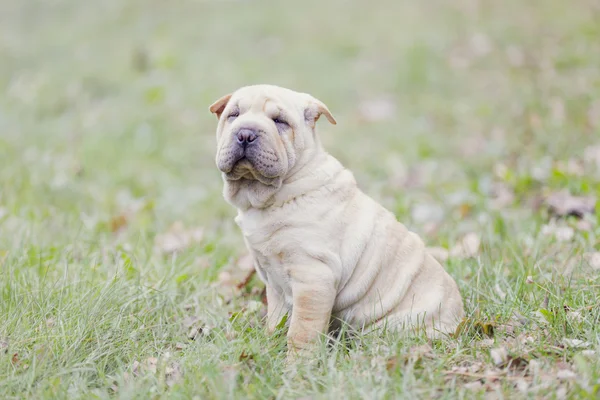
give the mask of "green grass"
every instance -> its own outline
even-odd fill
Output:
[[[0,398],[385,398],[485,398],[598,398],[600,387],[600,275],[583,261],[582,254],[600,251],[599,215],[589,215],[589,229],[578,229],[576,220],[560,220],[557,225],[574,227],[574,236],[564,242],[542,232],[550,217],[543,207],[534,207],[538,199],[566,187],[572,194],[600,196],[600,169],[592,161],[582,162],[585,150],[600,143],[600,9],[594,1],[505,1],[351,2],[183,1],[173,2],[146,1],[0,0]],[[473,259],[450,258],[445,264],[460,286],[472,328],[440,341],[388,334],[335,341],[295,373],[285,372],[285,332],[268,338],[262,326],[261,285],[256,279],[240,292],[233,288],[247,274],[236,262],[246,251],[233,219],[235,211],[222,200],[220,177],[214,163],[216,121],[206,108],[217,97],[250,83],[272,83],[308,92],[326,102],[339,125],[320,124],[320,134],[328,150],[353,170],[362,188],[392,211],[431,246],[453,247],[469,232],[482,237],[481,251]],[[174,255],[160,253],[161,237],[178,220],[188,227],[203,229],[203,238]],[[365,114],[365,102],[381,99],[393,109],[379,120]],[[502,183],[515,199],[495,208],[491,189]],[[498,349],[506,349],[511,365],[495,365]],[[492,337],[476,333],[496,324]],[[574,338],[586,342],[583,347],[568,346]],[[581,171],[567,168],[568,161],[581,164]],[[203,331],[190,341],[190,333],[199,327]]]

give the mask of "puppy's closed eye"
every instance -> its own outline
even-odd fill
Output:
[[[278,118],[273,118],[273,122],[274,122],[276,126],[279,131],[286,129],[289,127],[289,124],[284,120],[280,117],[276,117]]]
[[[236,119],[239,115],[239,110],[235,110],[230,113],[228,117],[227,116],[228,121],[232,121]]]

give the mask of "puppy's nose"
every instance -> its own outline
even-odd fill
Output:
[[[242,146],[245,147],[249,144],[255,141],[257,137],[256,133],[253,129],[243,128],[238,131],[236,135],[237,143]]]

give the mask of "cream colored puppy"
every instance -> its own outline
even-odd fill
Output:
[[[297,350],[307,350],[317,338],[342,321],[357,329],[382,326],[397,329],[424,328],[429,336],[453,332],[463,315],[463,303],[455,282],[435,259],[427,253],[423,241],[415,234],[409,231],[389,212],[359,189],[352,173],[324,150],[315,131],[315,124],[322,114],[334,125],[336,121],[323,103],[309,95],[274,86],[258,85],[243,88],[216,101],[209,109],[218,116],[216,164],[223,174],[225,199],[238,209],[237,221],[253,259],[257,273],[266,285],[268,308],[268,327],[272,332],[285,313],[290,313],[288,337],[288,356],[292,357]]]

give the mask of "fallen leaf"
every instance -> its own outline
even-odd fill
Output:
[[[116,216],[112,218],[111,219],[109,223],[111,232],[115,233],[119,231],[124,228],[127,224],[128,220],[126,215],[121,214]]]
[[[450,257],[463,259],[475,257],[479,251],[481,241],[479,236],[475,233],[468,233],[451,249],[449,253]]]
[[[501,366],[506,364],[508,360],[508,353],[506,349],[507,348],[502,347],[500,348],[495,348],[490,350],[490,355],[494,364],[497,366]]]
[[[165,368],[165,383],[170,387],[181,381],[183,377],[182,369],[180,364],[176,362],[172,362],[170,365]]]
[[[595,212],[596,198],[591,196],[573,196],[566,191],[560,191],[550,195],[545,199],[545,203],[551,213],[559,217],[568,216],[574,216],[582,219],[586,214],[592,214]]]
[[[176,350],[180,350],[179,351],[184,349],[185,348],[185,344],[181,343],[176,343],[175,348]]]
[[[241,290],[242,289],[246,288],[246,287],[252,279],[256,273],[256,269],[252,269],[244,279],[244,280],[237,284],[236,287]]]
[[[600,144],[596,145],[587,147],[584,151],[583,159],[585,163],[595,166],[597,170],[600,170]],[[600,100],[597,104],[598,116],[600,116]],[[600,125],[600,117],[598,120],[598,125]]]
[[[530,385],[529,384],[525,379],[520,379],[515,382],[515,384],[516,388],[523,394],[527,394]]]
[[[203,238],[203,228],[198,228],[186,229],[182,222],[176,222],[170,226],[168,231],[155,237],[155,248],[160,252],[164,254],[168,254],[181,251],[193,244],[196,244],[201,242]]]
[[[589,252],[583,254],[583,258],[590,267],[594,270],[600,270],[600,252]]]
[[[150,372],[155,373],[157,372],[158,359],[154,357],[150,357],[145,360],[145,361],[143,365],[143,369]]]
[[[578,221],[577,220],[576,227],[579,231],[583,231],[590,232],[593,230],[594,226],[593,222],[587,219],[582,219]]]
[[[135,360],[132,365],[132,373],[134,376],[138,376],[140,372],[140,365],[139,361]]]
[[[555,222],[553,221],[549,224],[541,226],[541,234],[548,236],[552,235],[559,241],[564,242],[569,241],[573,239],[575,233],[574,229],[569,226],[557,226]]]
[[[564,338],[563,339],[562,341],[565,346],[572,348],[586,348],[591,346],[592,344],[589,342],[578,339],[574,339]]]
[[[480,380],[476,380],[478,381],[475,381],[464,384],[464,388],[467,388],[465,389],[476,391],[480,390],[484,387]]]
[[[557,372],[556,377],[560,380],[572,380],[576,378],[577,376],[573,371],[566,369],[562,369]]]
[[[252,360],[254,359],[254,355],[252,354],[247,353],[245,350],[243,350],[239,357],[239,361]]]
[[[11,358],[11,362],[13,365],[17,365],[18,364],[20,360],[19,359],[18,353],[14,353]]]
[[[497,183],[493,185],[492,189],[491,209],[502,209],[507,207],[514,203],[515,199],[515,195],[513,190],[506,185],[501,183]]]

